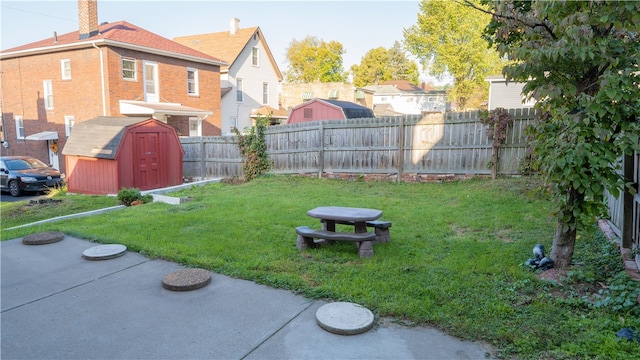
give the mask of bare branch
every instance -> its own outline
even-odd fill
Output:
[[[493,16],[498,18],[515,21],[524,25],[531,28],[541,27],[550,35],[553,40],[557,40],[557,38],[553,32],[551,28],[549,28],[547,24],[543,23],[536,22],[532,23],[528,23],[518,18],[511,16],[500,14],[486,10],[480,7],[475,4],[470,0],[452,0],[461,5],[470,7],[474,9]]]

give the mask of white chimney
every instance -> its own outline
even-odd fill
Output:
[[[239,29],[239,24],[240,20],[239,19],[234,17],[235,18],[231,18],[230,23],[230,35],[235,35]]]
[[[98,23],[97,4],[97,0],[78,0],[79,31],[79,39],[86,39],[99,33]]]

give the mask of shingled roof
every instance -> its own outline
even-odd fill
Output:
[[[71,155],[88,157],[92,158],[115,159],[117,151],[123,138],[127,127],[150,119],[150,117],[111,117],[101,116],[96,118],[81,122],[74,125],[71,135],[67,140],[62,153],[65,155]]]
[[[94,36],[81,40],[79,31],[59,35],[35,42],[4,50],[0,53],[0,57],[5,58],[15,57],[37,53],[43,53],[70,48],[92,47],[94,43],[98,46],[103,44],[116,47],[128,48],[170,57],[186,59],[192,61],[200,62],[223,66],[228,65],[218,58],[181,44],[124,21],[113,23],[105,23],[99,26],[99,33]]]
[[[228,68],[232,66],[251,39],[255,34],[259,37],[266,51],[269,60],[277,73],[279,80],[282,80],[282,75],[272,54],[265,40],[259,27],[248,27],[250,28],[239,29],[233,34],[229,31],[177,37],[173,39],[174,41],[202,52],[217,57],[228,63],[228,66],[222,66],[221,71],[228,71]]]

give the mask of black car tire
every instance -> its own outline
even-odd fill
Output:
[[[12,180],[9,184],[9,189],[10,193],[13,197],[17,197],[21,196],[22,192],[17,181],[16,180]]]

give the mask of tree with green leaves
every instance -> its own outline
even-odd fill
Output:
[[[341,43],[334,41],[326,42],[313,36],[308,36],[300,41],[293,39],[289,45],[286,56],[289,64],[285,73],[286,81],[293,83],[330,82],[342,82],[346,80],[348,74],[344,71],[342,56],[345,52]]]
[[[482,13],[490,13],[494,18],[486,29],[487,39],[503,55],[514,61],[503,70],[506,80],[526,83],[522,91],[537,100],[536,106],[543,115],[533,123],[532,136],[536,168],[544,175],[546,188],[550,189],[557,203],[556,211],[557,225],[550,255],[557,268],[567,268],[571,263],[578,230],[593,224],[594,218],[606,214],[607,209],[603,199],[605,190],[618,195],[626,189],[632,191],[622,176],[618,174],[616,165],[623,154],[639,150],[640,116],[640,1],[489,1],[482,8],[467,0],[466,4]]]
[[[424,68],[432,75],[442,79],[450,74],[455,84],[449,93],[449,100],[456,102],[459,109],[464,109],[472,97],[479,93],[483,93],[484,98],[488,98],[488,85],[485,81],[486,76],[498,73],[504,64],[495,50],[488,47],[482,36],[484,30],[491,19],[491,15],[481,13],[468,6],[455,1],[445,0],[421,0],[417,23],[404,31],[404,43],[406,48],[419,59]]]
[[[396,41],[393,47],[388,50],[382,47],[369,50],[362,59],[360,65],[352,65],[351,72],[353,76],[353,84],[358,87],[376,84],[390,80],[406,80],[416,85],[419,80],[419,73],[417,64],[413,61],[408,59],[399,42]]]

